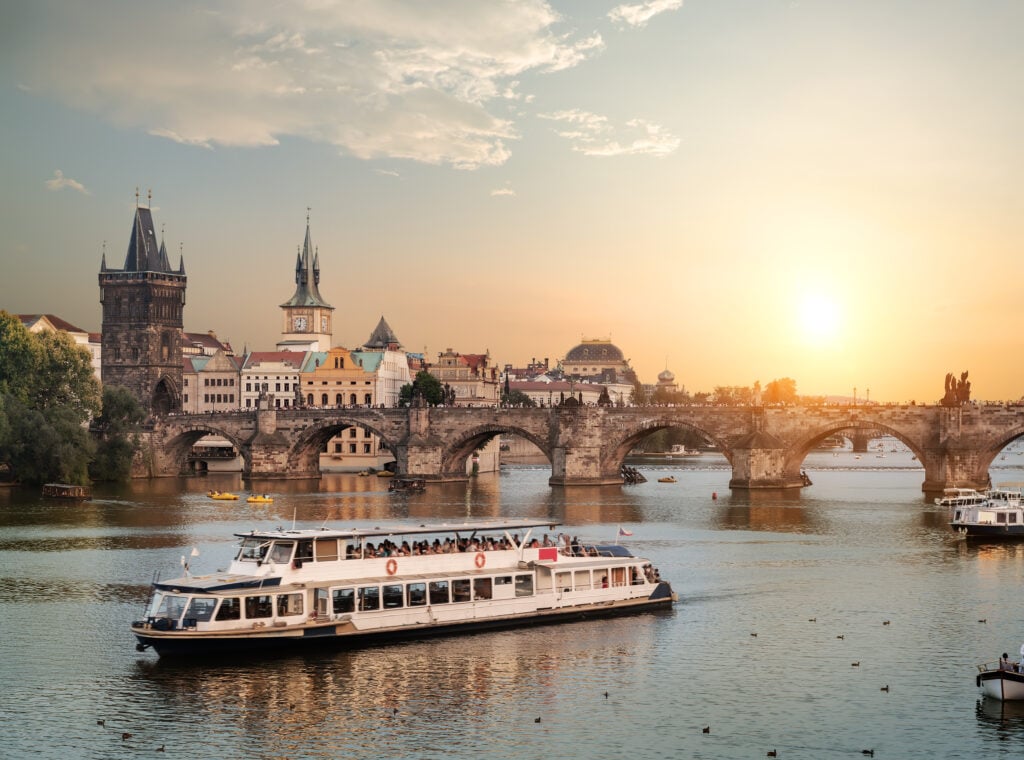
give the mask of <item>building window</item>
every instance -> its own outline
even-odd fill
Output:
[[[370,438],[372,434],[370,430],[365,428],[364,433],[364,438]]]
[[[365,405],[370,406],[372,403],[372,394],[366,393],[368,394],[364,394],[364,401]]]
[[[327,407],[329,403],[328,396],[327,394],[322,394],[321,399],[321,404],[323,407]]]
[[[350,404],[354,406],[357,404],[357,399],[356,394],[352,393],[354,394],[350,394]]]
[[[357,454],[356,448],[356,444],[353,443],[349,445],[349,453],[353,454]]]
[[[334,452],[338,454],[342,453],[342,444],[340,443],[335,443]]]
[[[350,428],[349,437],[354,438],[356,437],[357,433],[357,429],[353,427],[354,428]]]
[[[342,394],[336,394],[335,399],[335,405],[338,406],[342,406],[344,402],[343,403],[343,398]]]
[[[280,392],[281,390],[281,385],[278,381],[278,383],[275,383],[275,392]]]
[[[371,452],[371,443],[364,443],[363,446],[363,453],[366,454],[370,454]]]

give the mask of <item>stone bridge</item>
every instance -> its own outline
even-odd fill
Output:
[[[663,428],[691,429],[715,444],[733,467],[730,488],[751,489],[799,488],[803,485],[800,469],[807,454],[825,438],[839,432],[878,431],[896,437],[915,453],[925,470],[922,490],[930,492],[949,487],[986,487],[989,465],[1007,444],[1024,434],[1024,406],[970,405],[959,406],[763,407],[596,407],[527,409],[443,407],[398,409],[265,409],[201,415],[174,415],[158,418],[148,434],[143,456],[137,462],[144,476],[173,476],[180,473],[193,444],[207,434],[229,439],[244,459],[244,475],[249,478],[319,478],[319,454],[331,438],[352,425],[373,432],[395,453],[398,473],[438,481],[466,480],[466,459],[497,434],[513,434],[531,441],[550,459],[552,471],[549,483],[554,486],[621,484],[620,469],[625,457],[643,438]]]

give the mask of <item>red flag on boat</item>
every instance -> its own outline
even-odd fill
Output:
[[[618,536],[632,536],[633,532],[632,531],[628,531],[623,528],[619,525],[618,532]]]

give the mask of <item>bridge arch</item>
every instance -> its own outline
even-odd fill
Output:
[[[459,477],[465,474],[467,461],[474,451],[481,449],[494,437],[504,434],[515,435],[524,439],[535,445],[551,463],[553,459],[550,442],[526,428],[502,423],[485,423],[462,431],[460,436],[446,445],[441,454],[442,475],[446,477]]]
[[[1020,438],[1024,437],[1024,424],[1016,428],[1012,428],[1004,432],[1000,435],[992,439],[991,445],[978,451],[978,468],[980,473],[987,474],[992,464],[995,460],[1009,444]]]
[[[732,463],[732,453],[725,438],[707,427],[675,415],[665,414],[638,420],[632,424],[621,429],[615,441],[610,443],[602,462],[602,471],[619,473],[627,455],[632,451],[641,440],[660,430],[676,428],[694,432],[717,447],[730,463]]]
[[[223,438],[231,443],[236,452],[243,458],[243,471],[248,472],[251,468],[251,453],[248,446],[233,433],[222,427],[204,423],[188,424],[175,432],[172,436],[164,441],[162,455],[165,463],[164,468],[170,468],[174,474],[182,473],[187,469],[186,464],[194,446],[197,442],[208,436],[214,436]]]
[[[790,444],[785,462],[785,472],[791,475],[799,475],[804,461],[809,453],[828,437],[847,431],[861,430],[875,432],[880,432],[895,438],[908,447],[925,467],[925,452],[913,438],[896,428],[876,420],[864,421],[852,417],[845,420],[833,421],[802,436]]]
[[[367,430],[378,437],[383,445],[395,455],[395,442],[390,440],[387,432],[362,416],[349,418],[343,416],[332,418],[329,422],[323,421],[312,423],[302,430],[293,443],[288,453],[289,467],[301,472],[320,473],[320,456],[329,441],[346,429],[353,428]]]

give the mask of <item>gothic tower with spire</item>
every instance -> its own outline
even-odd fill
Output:
[[[278,350],[307,351],[328,351],[332,346],[332,322],[334,308],[323,299],[318,290],[320,274],[318,251],[312,247],[309,223],[309,216],[307,212],[305,238],[302,248],[297,254],[295,269],[295,291],[291,298],[280,307],[283,313],[283,323],[282,338],[277,345]]]
[[[158,415],[181,409],[183,374],[183,311],[187,281],[182,256],[177,271],[171,269],[163,239],[158,246],[150,208],[139,207],[138,201],[123,269],[108,269],[104,251],[99,274],[100,302],[102,306],[101,371],[104,385],[123,387],[130,391],[149,412]]]

